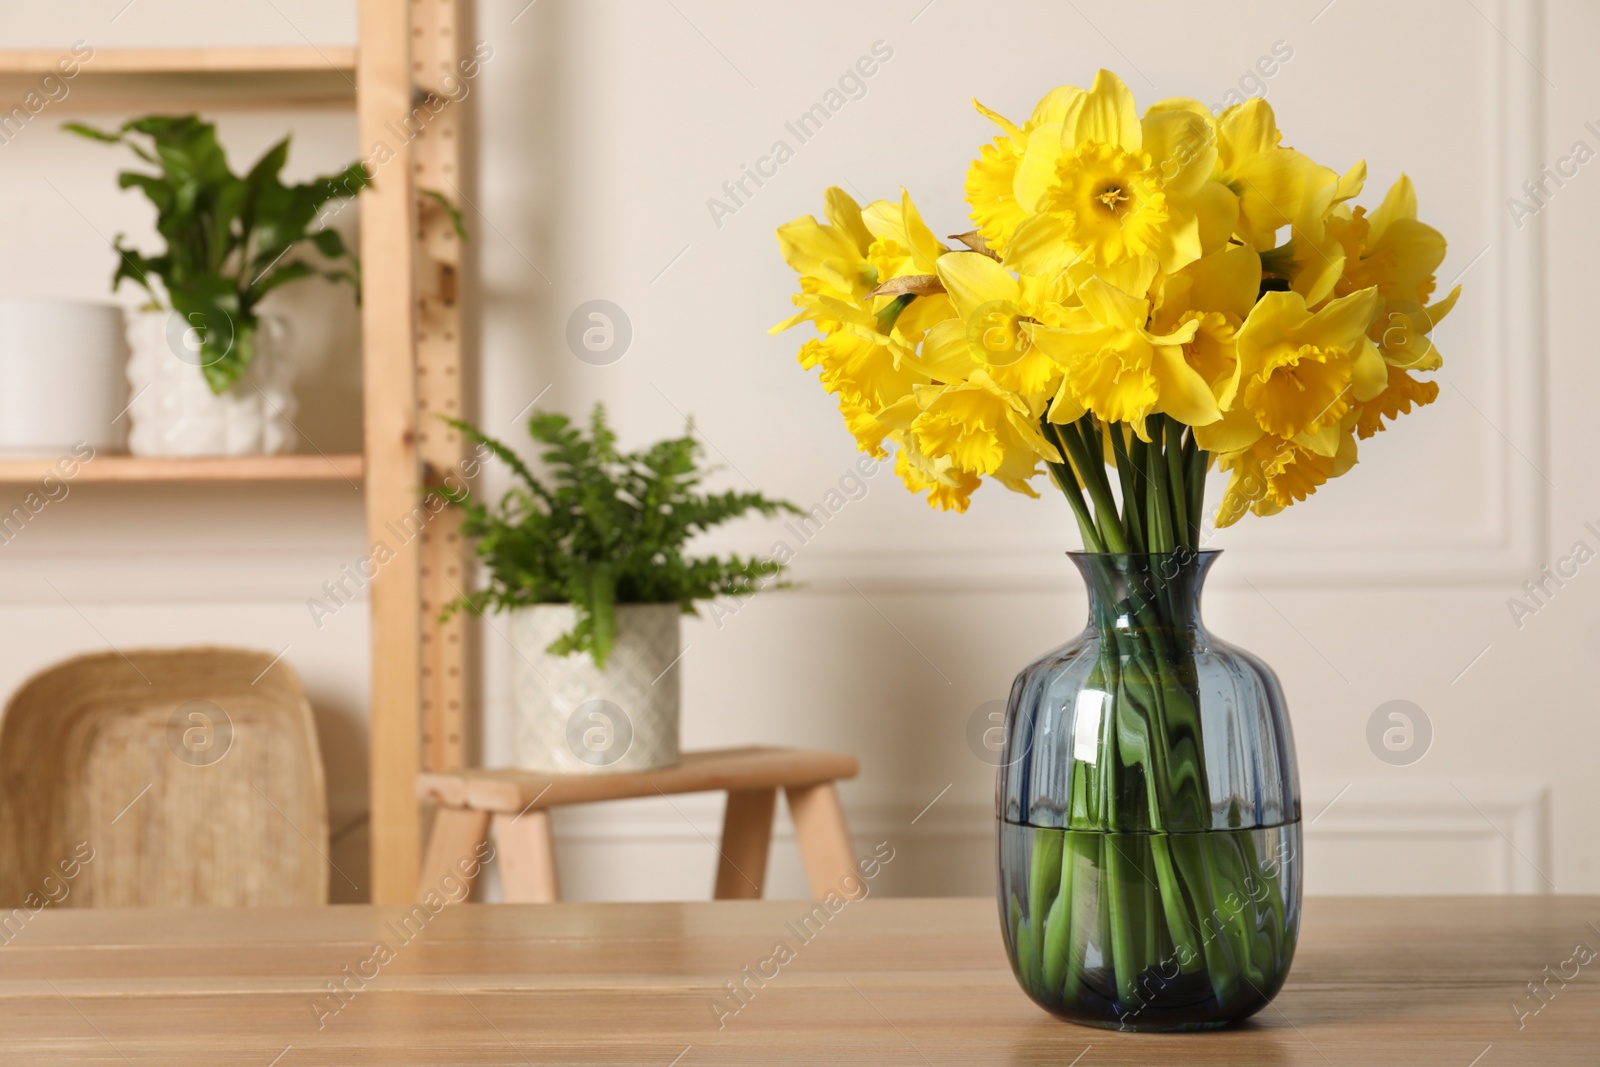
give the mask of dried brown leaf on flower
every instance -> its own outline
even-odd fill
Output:
[[[974,230],[962,234],[948,235],[948,239],[959,241],[971,250],[987,256],[999,262],[1000,257],[988,244],[984,237],[978,231]]]
[[[893,278],[874,289],[868,296],[872,297],[910,294],[921,296],[940,294],[946,291],[937,274],[910,275]]]

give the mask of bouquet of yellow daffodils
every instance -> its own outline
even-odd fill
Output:
[[[809,320],[820,334],[800,348],[801,366],[819,368],[860,448],[883,459],[893,444],[897,474],[937,508],[964,510],[985,476],[1031,497],[1041,464],[1072,505],[1088,550],[1150,552],[1199,547],[1207,532],[1202,513],[1205,475],[1213,462],[1231,475],[1213,524],[1226,527],[1247,511],[1268,516],[1305,497],[1356,463],[1358,445],[1400,414],[1436,399],[1438,386],[1416,378],[1442,363],[1429,335],[1460,292],[1431,303],[1446,241],[1417,217],[1414,186],[1402,175],[1374,212],[1352,204],[1365,183],[1364,162],[1341,174],[1282,144],[1271,107],[1256,98],[1214,115],[1194,99],[1167,99],[1138,115],[1132,94],[1117,76],[1102,69],[1088,91],[1067,85],[1048,92],[1021,126],[977,104],[1000,131],[969,166],[964,189],[975,229],[940,242],[907,196],[862,207],[837,187],[826,192],[826,223],[802,216],[777,230],[783,256],[801,278],[796,313],[773,332]],[[1108,465],[1122,492],[1119,512]]]

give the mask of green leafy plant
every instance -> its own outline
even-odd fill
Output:
[[[683,437],[665,439],[636,452],[620,452],[601,405],[595,406],[587,435],[563,415],[536,411],[528,421],[529,435],[543,447],[541,458],[548,474],[544,482],[504,444],[461,420],[444,420],[506,463],[521,481],[494,506],[474,501],[465,490],[436,492],[465,510],[463,533],[476,540],[476,552],[487,566],[488,588],[453,601],[445,611],[518,608],[547,603],[571,603],[576,610],[576,626],[547,647],[552,655],[588,653],[602,669],[614,644],[616,604],[676,603],[693,615],[695,602],[723,596],[743,597],[773,586],[784,570],[783,563],[751,557],[689,557],[683,549],[694,536],[745,514],[803,513],[795,505],[754,493],[697,491],[707,472],[698,466],[701,448],[689,427]]]
[[[159,278],[167,301],[199,337],[201,369],[213,392],[221,394],[244,372],[253,357],[258,302],[278,286],[314,275],[351,283],[359,291],[359,263],[335,229],[307,230],[328,201],[353,197],[371,181],[361,163],[301,185],[285,185],[279,178],[290,148],[288,136],[271,148],[242,177],[232,173],[212,124],[190,115],[137,117],[111,133],[77,123],[63,124],[67,131],[101,142],[124,144],[159,172],[121,171],[118,177],[120,188],[139,188],[157,209],[157,229],[168,247],[152,257],[124,245],[122,233],[113,242],[120,259],[112,280],[114,290],[129,278],[144,288],[155,306],[168,306],[153,281]],[[288,255],[307,241],[337,266],[323,269]]]

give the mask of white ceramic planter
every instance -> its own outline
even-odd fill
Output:
[[[40,299],[0,299],[0,454],[30,456],[66,453],[82,442],[99,451],[114,451],[120,439],[122,422],[116,420],[126,401],[122,369],[127,358],[121,308],[111,303]]]
[[[222,395],[213,394],[202,373],[198,340],[174,312],[129,311],[127,333],[130,352],[126,374],[131,389],[129,451],[142,456],[217,456],[277,454],[294,450],[296,432],[291,422],[298,408],[293,392],[293,367],[288,357],[287,324],[279,316],[262,316],[254,337],[255,353],[244,374]]]
[[[680,610],[677,604],[620,604],[616,609],[617,640],[602,672],[587,653],[556,658],[544,649],[575,623],[573,606],[552,604],[521,609],[510,614],[511,639],[518,653],[512,666],[515,695],[514,743],[516,764],[524,769],[560,773],[610,773],[655,769],[676,764],[679,758],[680,669],[676,664],[681,651]]]

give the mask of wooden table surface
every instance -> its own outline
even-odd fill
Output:
[[[1575,946],[1600,947],[1600,897],[1308,899],[1300,953],[1284,993],[1248,1025],[1224,1032],[1177,1036],[1121,1034],[1072,1026],[1037,1010],[1016,987],[1003,955],[994,904],[988,900],[867,899],[850,903],[802,937],[795,930],[812,905],[801,900],[654,904],[453,905],[402,928],[404,908],[364,906],[242,910],[46,910],[30,918],[0,946],[0,1063],[284,1067],[314,1064],[603,1064],[686,1067],[708,1064],[1039,1065],[1423,1065],[1490,1067],[1600,1063],[1600,961]],[[734,1015],[726,986],[747,966],[773,974]],[[1542,1010],[1518,1020],[1514,1004],[1532,1012],[1529,981],[1546,982]],[[770,962],[780,941],[793,951],[786,963]]]

